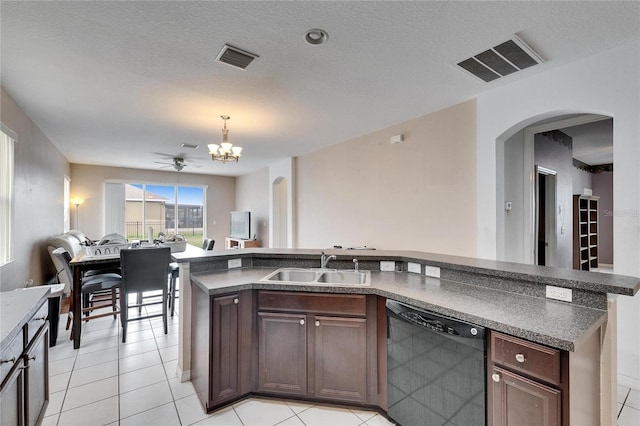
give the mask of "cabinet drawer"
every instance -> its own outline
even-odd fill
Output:
[[[491,332],[491,359],[494,363],[502,365],[557,385],[560,385],[561,379],[560,373],[561,367],[561,354],[559,350],[550,348],[520,339],[498,333]]]
[[[366,295],[343,295],[319,293],[303,293],[271,291],[260,291],[258,297],[258,308],[262,310],[269,310],[282,312],[311,313],[345,315],[366,316]]]
[[[26,326],[27,327],[26,340],[24,343],[25,348],[28,345],[44,324],[46,322],[48,314],[48,304],[45,299],[45,302],[29,321]]]
[[[11,370],[14,365],[17,364],[23,351],[23,333],[19,333],[0,355],[0,383],[4,382],[7,376]]]

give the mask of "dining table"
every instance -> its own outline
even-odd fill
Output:
[[[73,271],[73,281],[72,286],[73,304],[72,315],[73,327],[72,331],[73,345],[74,349],[79,349],[81,340],[82,314],[82,303],[81,299],[82,291],[82,278],[85,273],[90,270],[113,270],[120,267],[120,256],[119,251],[115,253],[95,255],[88,255],[83,251],[69,261]]]

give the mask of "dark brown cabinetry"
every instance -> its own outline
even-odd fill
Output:
[[[307,321],[306,315],[284,314],[260,312],[258,316],[259,326],[258,391],[263,392],[291,395],[307,395]]]
[[[567,406],[563,408],[564,402],[568,400],[568,353],[495,332],[491,332],[489,342],[488,378],[487,382],[488,398],[487,410],[488,424],[499,426],[534,425],[555,425],[568,424]]]
[[[0,397],[1,417],[0,425],[32,426],[38,424],[42,420],[49,401],[48,353],[49,343],[49,330],[47,318],[48,309],[46,302],[22,328],[21,333],[9,344],[0,357],[0,370],[1,374]]]
[[[593,196],[586,196],[577,194],[573,196],[573,269],[588,271],[599,267],[599,250],[598,203],[599,197]]]
[[[315,397],[348,401],[364,402],[366,398],[367,372],[366,365],[367,355],[366,334],[367,322],[364,318],[346,318],[325,317],[317,316],[314,321],[315,331],[315,364],[314,368],[315,378]]]
[[[192,329],[194,333],[192,340],[192,381],[203,404],[208,410],[232,401],[251,391],[251,369],[253,325],[252,319],[253,305],[252,291],[243,291],[232,294],[209,297],[196,293],[192,299]]]
[[[368,312],[375,311],[375,297],[368,303],[366,295],[346,295],[260,291],[258,295],[259,344],[258,349],[258,391],[262,393],[303,396],[317,399],[363,403],[370,402],[368,385],[377,385],[376,350],[368,351],[371,337],[375,341],[375,321],[368,321]]]

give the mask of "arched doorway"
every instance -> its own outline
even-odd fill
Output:
[[[596,114],[566,114],[557,113],[531,118],[512,127],[496,139],[496,259],[528,264],[543,264],[571,268],[573,263],[573,195],[589,190],[594,186],[590,177],[579,177],[582,172],[576,164],[581,165],[583,170],[597,169],[598,164],[590,165],[575,158],[576,146],[585,143],[585,138],[574,139],[566,133],[579,134],[575,129],[609,124],[607,141],[602,141],[609,146],[590,147],[593,150],[606,151],[613,163],[613,144],[612,117]],[[547,198],[546,212],[539,207],[545,204],[539,195],[552,193],[554,201],[550,203]],[[612,211],[612,172],[608,182],[611,189],[604,189]],[[545,179],[538,170],[559,170],[551,179]],[[610,242],[607,246],[612,248],[613,231],[611,222],[608,237]],[[612,220],[604,215],[605,208],[601,208],[600,216],[605,220]],[[544,182],[553,183],[553,187],[545,188],[541,186]],[[540,241],[540,235],[546,235],[547,241]],[[580,147],[580,156],[584,155],[584,147]],[[540,230],[546,224],[546,234]],[[549,247],[545,258],[545,247]]]

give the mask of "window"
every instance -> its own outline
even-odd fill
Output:
[[[13,260],[13,225],[14,181],[14,139],[7,135],[4,131],[0,131],[0,230],[0,265],[3,265]]]
[[[112,225],[106,227],[107,232],[116,232],[126,236],[128,240],[136,239],[147,240],[151,232],[155,238],[161,232],[168,236],[180,234],[190,243],[197,246],[201,246],[205,233],[205,191],[206,187],[196,187],[131,183],[107,183],[106,212],[105,216]],[[124,217],[111,212],[124,211]]]

